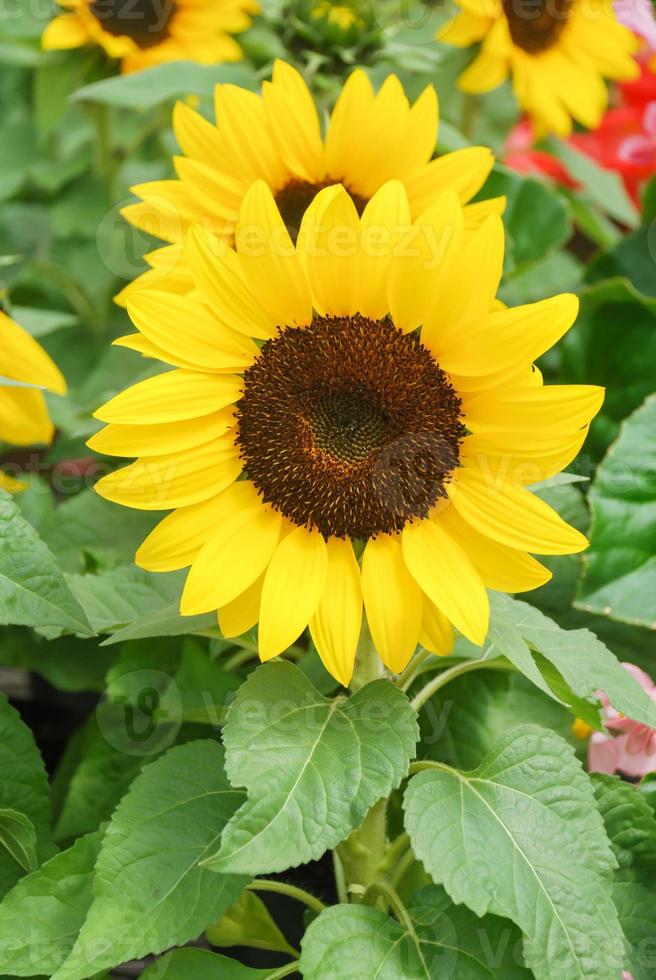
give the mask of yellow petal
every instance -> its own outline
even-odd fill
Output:
[[[216,238],[197,225],[191,229],[186,241],[186,256],[195,284],[221,321],[234,331],[261,339],[268,339],[276,335],[276,319],[257,302],[247,283],[237,254]]]
[[[535,360],[547,351],[570,329],[576,318],[579,306],[578,298],[572,294],[562,294],[539,302],[487,314],[479,321],[461,324],[458,334],[452,333],[436,339],[433,351],[442,368],[452,374],[481,376],[514,369]]]
[[[232,439],[224,438],[184,452],[143,458],[102,478],[95,486],[96,491],[104,498],[123,505],[143,510],[161,510],[184,506],[203,501],[225,489],[238,478],[242,470],[242,464]]]
[[[433,207],[418,218],[391,266],[388,290],[389,308],[396,326],[405,331],[414,330],[424,319],[424,315],[434,293],[440,291],[436,286],[436,277],[441,273],[448,276],[448,265],[459,252],[462,246],[464,229],[462,207],[454,190],[448,190],[439,195]]]
[[[469,640],[478,645],[482,645],[487,634],[489,622],[489,603],[487,593],[475,568],[465,552],[442,527],[431,521],[426,520],[406,525],[402,533],[403,557],[410,572],[425,594]]]
[[[378,320],[389,312],[388,287],[389,278],[395,255],[399,247],[407,238],[411,225],[410,210],[407,196],[403,183],[397,180],[392,180],[383,185],[366,205],[360,223],[360,237],[361,245],[355,285],[355,308],[365,316]]]
[[[568,554],[580,552],[586,548],[588,543],[584,535],[564,522],[556,512],[540,499],[525,489],[496,481],[492,482],[481,471],[471,468],[465,468],[456,472],[456,478],[449,491],[449,495],[459,515],[482,534],[512,548],[539,554]]]
[[[362,124],[374,100],[374,93],[368,78],[363,69],[356,69],[346,81],[332,113],[326,139],[326,160],[328,172],[337,183],[346,178],[348,164],[361,133]]]
[[[355,303],[359,249],[359,218],[354,203],[341,184],[321,190],[303,216],[298,238],[298,251],[306,273],[311,292],[313,305],[321,315],[346,316],[356,311]]]
[[[282,518],[278,512],[263,504],[253,485],[246,480],[233,485],[224,495],[222,518],[215,526],[214,533],[195,558],[186,582],[181,601],[182,615],[195,615],[224,607],[248,589],[265,571],[278,543]]]
[[[422,340],[439,360],[439,352],[449,344],[457,344],[462,324],[482,319],[490,312],[502,276],[504,251],[504,233],[503,224],[499,215],[491,214],[465,244],[460,253],[447,267],[448,275],[442,276],[431,307],[427,312],[422,331]],[[472,289],[472,277],[475,273],[477,287]]]
[[[212,441],[226,433],[234,425],[234,411],[228,408],[214,414],[190,420],[152,425],[134,425],[110,424],[90,438],[87,443],[88,447],[98,453],[111,456],[136,457],[159,455],[187,450]]]
[[[65,13],[55,18],[46,26],[41,39],[41,45],[44,50],[62,50],[80,47],[88,43],[90,39],[90,34],[83,20],[77,13]]]
[[[581,385],[551,385],[543,387],[501,388],[464,398],[463,404],[467,427],[474,433],[489,433],[522,432],[534,437],[536,433],[553,438],[558,434],[564,433],[568,439],[574,437],[577,431],[588,425],[598,412],[603,402],[605,391],[602,387]]]
[[[485,434],[472,434],[464,439],[460,452],[460,465],[476,467],[488,474],[492,480],[496,479],[517,484],[533,484],[545,480],[566,468],[577,456],[586,439],[589,429],[587,425],[568,438],[560,434],[549,438],[549,433],[544,433],[538,441],[523,433],[514,438],[503,435]]]
[[[244,199],[236,228],[236,240],[241,266],[252,293],[279,326],[303,326],[311,323],[312,307],[309,288],[303,273],[299,257],[294,249],[287,229],[280,215],[269,187],[261,180],[251,186]]]
[[[435,522],[444,528],[447,532],[465,551],[479,574],[484,585],[488,588],[503,592],[514,593],[529,591],[539,587],[551,579],[552,573],[524,551],[520,551],[494,541],[477,531],[473,527],[460,517],[454,506],[447,506],[434,518]]]
[[[49,356],[31,335],[0,310],[0,374],[13,380],[45,388],[61,395],[66,394],[66,383],[61,373]]]
[[[331,537],[327,542],[327,576],[324,590],[316,610],[309,623],[312,639],[327,670],[345,687],[350,684],[362,622],[362,591],[360,570],[350,541]]]
[[[260,611],[259,644],[260,659],[266,661],[284,652],[300,636],[315,612],[325,589],[328,564],[326,542],[320,533],[299,527],[294,530],[279,543],[265,574]]]
[[[227,504],[231,498],[230,494],[224,501],[227,490],[199,503],[179,508],[168,515],[151,531],[137,551],[135,561],[138,566],[151,572],[166,572],[190,566],[203,546],[213,535],[219,523],[225,517]]]
[[[240,371],[252,364],[258,353],[256,345],[249,339],[225,326],[202,304],[190,298],[153,290],[144,290],[132,296],[127,305],[131,319],[140,331],[165,353],[183,357],[202,368],[224,371]]]
[[[491,150],[485,147],[468,147],[448,153],[433,160],[409,177],[406,182],[409,196],[414,214],[419,214],[432,206],[437,198],[447,190],[452,190],[463,204],[467,202],[481,189],[494,165],[494,157]]]
[[[213,166],[221,159],[222,145],[218,129],[201,115],[189,107],[186,103],[179,101],[174,107],[172,120],[174,132],[178,143],[182,150],[187,156]],[[235,182],[235,189],[239,185]]]
[[[46,444],[51,441],[54,433],[54,427],[49,417],[46,403],[42,392],[32,388],[0,387],[0,441],[7,442],[17,446],[26,446],[34,444]]]
[[[288,64],[277,59],[274,65],[272,83],[264,82],[263,87],[263,100],[270,119],[271,130],[281,156],[289,170],[298,177],[310,182],[321,179],[324,172],[323,159],[324,155],[317,110],[307,86],[298,71]]]
[[[218,624],[224,637],[229,638],[241,636],[257,624],[259,617],[262,589],[264,578],[263,574],[240,595],[217,611]]]
[[[364,603],[369,627],[376,650],[387,667],[396,673],[404,669],[416,649],[422,617],[422,596],[420,590],[405,566],[398,538],[383,534],[369,540],[365,548],[362,563],[362,586]]]
[[[197,373],[180,369],[160,374],[133,385],[117,395],[95,412],[94,416],[104,422],[131,423],[160,423],[185,420],[215,413],[238,400],[241,394],[241,380],[233,375],[226,375]]]
[[[454,643],[454,631],[450,622],[428,597],[424,594],[423,601],[423,608],[422,623],[419,638],[420,644],[430,652],[440,656],[447,656],[451,654]]]

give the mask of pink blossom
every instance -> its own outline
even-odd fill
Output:
[[[646,106],[642,122],[643,129],[642,133],[629,136],[620,144],[618,152],[621,160],[634,166],[652,168],[656,171],[656,102],[651,102]]]
[[[614,7],[618,20],[639,36],[643,38],[652,49],[656,49],[656,18],[651,0],[615,0]]]
[[[598,691],[598,696],[603,706],[602,716],[605,725],[611,734],[593,733],[590,740],[588,752],[588,769],[592,772],[602,772],[610,774],[620,772],[628,776],[640,778],[656,770],[656,729],[631,719],[622,714],[612,707],[606,694]],[[624,667],[650,696],[656,703],[656,686],[649,675],[633,664],[623,663]]]

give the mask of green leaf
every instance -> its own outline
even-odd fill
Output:
[[[571,730],[572,718],[568,710],[539,690],[519,673],[481,670],[475,673],[455,679],[422,710],[421,724],[422,734],[421,745],[426,757],[464,769],[474,769],[504,732],[516,725],[532,723],[554,730],[564,736]]]
[[[598,471],[590,493],[592,516],[591,546],[584,559],[585,572],[576,605],[586,611],[604,615],[613,619],[656,630],[656,395],[652,395],[642,407],[623,423],[618,441],[612,446]]]
[[[405,695],[387,681],[373,682],[348,699],[329,700],[322,696],[299,669],[288,662],[266,664],[254,671],[240,689],[228,715],[224,731],[227,771],[231,784],[248,788],[248,799],[224,830],[220,850],[205,863],[213,870],[252,873],[277,872],[316,859],[358,827],[371,806],[398,786],[406,773],[418,736],[416,717]]]
[[[192,62],[175,62],[157,66],[132,74],[115,76],[84,86],[74,94],[73,100],[94,102],[134,110],[147,110],[171,99],[184,97],[193,94],[212,96],[216,84],[231,83],[247,89],[255,89],[256,81],[254,73],[245,67],[234,65],[203,66]]]
[[[425,763],[432,768],[411,778],[405,797],[406,826],[416,854],[436,883],[443,883],[453,902],[464,903],[479,916],[489,912],[512,919],[523,932],[525,961],[538,980],[551,980],[555,977],[587,977],[591,980],[617,980],[622,966],[622,935],[611,898],[610,874],[615,864],[594,799],[591,784],[575,758],[573,749],[555,734],[528,724],[508,731],[476,769],[466,774],[437,763]]]
[[[38,862],[36,849],[37,837],[33,823],[26,815],[14,809],[2,808],[0,812],[0,843],[25,872],[30,872],[36,869]]]
[[[68,587],[53,555],[34,530],[22,516],[16,504],[6,492],[0,490],[0,623],[36,626],[54,626],[86,635],[93,632],[82,609]]]
[[[574,179],[583,185],[588,195],[603,211],[622,224],[631,227],[636,227],[639,221],[639,214],[625,187],[620,174],[614,171],[600,166],[591,157],[579,150],[567,141],[552,137],[549,141],[549,150],[563,162]]]
[[[60,329],[64,329],[76,325],[79,320],[75,315],[57,310],[52,310],[12,305],[11,312],[12,318],[34,337],[42,337]]]
[[[478,198],[485,199],[500,195],[507,196],[507,205],[504,214],[504,223],[507,234],[506,246],[507,250],[506,264],[509,271],[524,264],[538,261],[564,243],[571,236],[571,226],[567,207],[559,194],[540,181],[522,176],[497,164]],[[531,220],[527,221],[527,215],[531,215]]]
[[[536,651],[554,666],[570,689],[581,699],[595,700],[597,690],[605,692],[615,708],[629,717],[656,728],[656,705],[647,694],[599,639],[587,629],[565,631],[537,609],[525,603],[496,594],[493,598],[493,617],[513,623],[528,651]],[[514,650],[496,639],[497,649],[523,671],[522,662],[516,656]]]
[[[55,976],[59,980],[79,980],[127,961],[193,940],[233,904],[248,880],[237,876],[215,876],[198,864],[214,848],[222,830],[243,797],[228,784],[223,769],[223,751],[214,741],[202,740],[175,747],[142,771],[112,816],[98,858],[93,886],[94,900],[72,952]]]
[[[95,833],[79,839],[71,848],[56,855],[32,873],[21,879],[5,897],[0,907],[0,969],[14,976],[52,975],[63,963],[70,951],[85,919],[92,900],[91,885],[94,865],[100,848],[102,833]]]
[[[53,848],[50,829],[51,808],[48,781],[42,759],[33,739],[31,732],[4,696],[0,694],[0,806],[4,812],[17,811],[31,823],[36,839],[33,843],[39,860],[43,860],[51,855]],[[25,866],[4,847],[0,847],[0,896],[10,889],[23,874]]]
[[[141,639],[161,637],[171,637],[197,633],[205,635],[214,634],[219,636],[215,614],[205,614],[193,616],[182,616],[179,612],[179,601],[168,605],[145,614],[133,622],[117,630],[102,643],[103,648],[127,641]]]
[[[141,974],[140,980],[266,980],[275,978],[275,970],[258,970],[248,967],[233,959],[205,950],[188,948],[176,950],[159,959]]]
[[[65,572],[74,573],[112,569],[132,562],[137,548],[161,518],[160,514],[129,509],[106,501],[90,489],[61,502],[39,527],[39,533],[58,560]]]
[[[132,565],[128,565],[97,575],[68,575],[67,580],[71,589],[85,612],[95,632],[100,633],[112,631],[139,620],[146,615],[168,609],[174,600],[179,601],[185,574],[176,572],[161,574],[147,572]]]
[[[653,239],[652,226],[643,213],[643,226],[631,234],[622,236],[613,246],[593,259],[586,272],[586,280],[590,283],[595,283],[618,276],[626,277],[638,291],[652,297],[656,295],[656,284],[654,280]]]
[[[597,802],[619,867],[614,876],[613,897],[627,944],[624,966],[636,980],[652,980],[656,964],[656,953],[653,942],[656,930],[656,817],[649,804],[635,787],[615,777],[596,774],[592,778]]]
[[[234,905],[229,909],[217,923],[207,928],[205,934],[209,943],[216,947],[244,946],[298,955],[287,941],[276,924],[263,901],[251,891],[245,890]]]
[[[312,980],[350,980],[375,977],[379,980],[397,980],[401,977],[470,980],[527,980],[531,975],[515,958],[520,933],[503,919],[488,914],[480,919],[464,906],[453,904],[441,887],[429,886],[414,895],[407,910],[407,921],[402,923],[373,908],[363,905],[338,905],[327,909],[309,927],[302,942],[301,974]]]
[[[621,421],[637,409],[654,390],[653,365],[656,361],[656,300],[641,293],[625,279],[615,278],[584,288],[580,294],[581,306],[577,322],[560,344],[561,364],[560,383],[599,384],[607,389],[604,405],[592,425],[582,460],[586,473],[592,474],[595,464],[604,454],[609,444],[616,439]]]

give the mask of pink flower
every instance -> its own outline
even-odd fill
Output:
[[[598,696],[603,706],[602,718],[606,727],[613,734],[593,733],[590,740],[588,751],[588,768],[590,772],[601,772],[611,774],[620,772],[627,776],[641,778],[647,774],[656,770],[656,730],[642,723],[630,719],[612,707],[606,694],[598,691]],[[633,664],[623,663],[624,667],[650,696],[656,703],[656,686],[649,675]]]
[[[656,18],[651,0],[615,0],[614,7],[617,19],[636,34],[644,39],[651,49],[656,49]]]

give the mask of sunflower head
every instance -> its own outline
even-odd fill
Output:
[[[608,101],[605,79],[624,80],[636,77],[638,66],[633,56],[638,46],[635,36],[618,21],[611,0],[461,0],[455,0],[463,10],[437,34],[439,39],[461,47],[481,42],[480,53],[458,81],[465,92],[477,93],[490,91],[510,75],[515,94],[521,106],[531,117],[539,134],[551,132],[565,136],[570,133],[573,119],[589,129],[598,126]]]
[[[4,313],[0,312],[0,442],[20,447],[51,442],[54,430],[43,394],[44,388],[62,396],[66,391],[66,383],[60,371],[41,347],[30,335]],[[15,491],[21,488],[21,484],[4,472],[0,471],[0,488]]]
[[[290,65],[277,60],[271,81],[264,83],[261,95],[232,85],[218,85],[215,92],[216,126],[181,102],[174,108],[174,131],[182,152],[175,159],[176,179],[154,181],[131,188],[141,200],[124,208],[122,214],[135,226],[170,243],[147,257],[151,268],[116,299],[124,305],[131,292],[148,283],[181,294],[194,289],[182,245],[189,228],[198,221],[232,246],[241,203],[250,185],[260,178],[269,186],[293,240],[297,236],[303,214],[321,190],[340,182],[348,191],[360,215],[377,190],[391,179],[401,180],[407,193],[413,218],[421,213],[447,188],[452,188],[464,206],[467,225],[476,226],[490,213],[503,211],[503,198],[468,204],[484,185],[493,164],[492,152],[487,147],[469,147],[434,159],[439,117],[437,93],[429,85],[411,105],[397,76],[389,75],[376,93],[363,70],[358,69],[349,76],[329,118],[325,132],[311,92],[299,72]]]
[[[61,0],[67,11],[52,20],[43,34],[42,43],[45,49],[68,49],[90,44],[100,45],[109,57],[121,60],[123,72],[129,72],[172,60],[191,60],[206,64],[239,60],[242,56],[241,50],[231,35],[244,30],[250,24],[250,15],[260,10],[256,0]]]
[[[180,606],[184,615],[216,610],[224,635],[237,635],[259,623],[260,656],[265,660],[284,652],[308,627],[325,666],[345,685],[350,680],[364,612],[377,649],[390,671],[402,670],[419,642],[439,654],[450,651],[454,626],[474,643],[483,644],[488,624],[487,588],[516,592],[536,588],[550,573],[531,555],[579,552],[587,541],[527,488],[555,473],[575,457],[604,395],[600,389],[584,386],[545,386],[533,363],[574,323],[578,301],[571,294],[508,310],[495,299],[503,267],[504,235],[500,218],[493,213],[473,229],[453,188],[414,219],[401,181],[384,183],[361,210],[341,184],[322,189],[306,211],[294,244],[268,185],[259,180],[245,193],[231,247],[199,226],[191,227],[183,247],[195,292],[182,296],[143,287],[127,304],[141,342],[174,367],[117,395],[96,414],[108,424],[89,444],[107,454],[139,457],[135,463],[104,478],[96,487],[108,499],[134,507],[172,510],[139,548],[137,563],[155,572],[190,566]]]
[[[383,43],[383,36],[373,4],[365,0],[286,0],[277,27],[284,37],[286,45],[300,61],[308,57],[308,52],[320,59],[328,69],[337,70],[355,62],[368,63]]]

